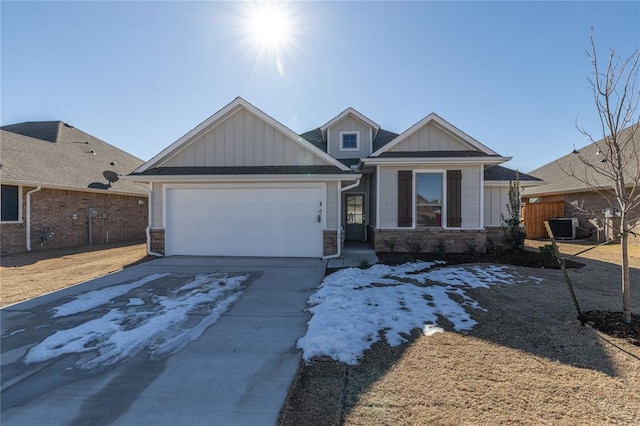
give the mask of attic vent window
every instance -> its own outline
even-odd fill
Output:
[[[344,151],[355,151],[359,149],[359,132],[341,132],[341,143],[340,148]]]

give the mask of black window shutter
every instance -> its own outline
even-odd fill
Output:
[[[461,227],[462,222],[461,213],[461,185],[462,175],[461,170],[447,170],[447,227]]]
[[[398,227],[408,227],[412,226],[412,199],[413,201],[412,192],[412,171],[398,171]]]

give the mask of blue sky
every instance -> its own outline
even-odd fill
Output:
[[[604,58],[610,47],[625,58],[640,46],[640,2],[296,2],[285,5],[289,34],[288,42],[276,49],[263,46],[246,28],[251,4],[233,2],[1,2],[1,84],[2,100],[0,118],[2,125],[24,121],[61,120],[147,160],[239,95],[298,133],[321,126],[350,105],[386,129],[400,133],[430,113],[435,113],[502,155],[515,157],[506,165],[527,172],[587,143],[574,127],[575,120],[593,132],[599,128],[587,77],[593,72],[584,51],[590,47],[590,27],[594,27],[599,54]]]

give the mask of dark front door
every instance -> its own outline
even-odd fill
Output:
[[[364,194],[347,194],[345,198],[346,209],[345,230],[345,239],[351,241],[362,241],[366,240],[365,211],[365,198]]]

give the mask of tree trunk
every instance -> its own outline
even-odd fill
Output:
[[[621,246],[622,268],[622,284],[623,306],[623,320],[626,324],[631,322],[631,301],[630,288],[629,265],[628,240],[627,224],[628,220],[626,216],[625,212],[621,212],[621,219],[620,227],[621,237]]]

